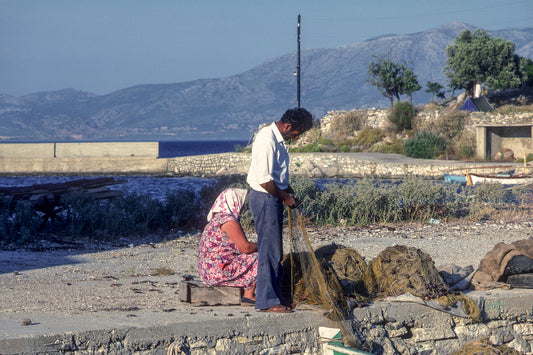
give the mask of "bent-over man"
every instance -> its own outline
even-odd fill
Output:
[[[247,180],[251,188],[249,195],[250,206],[255,222],[255,226],[258,239],[258,264],[256,290],[256,309],[264,311],[283,313],[292,312],[291,308],[285,305],[281,295],[280,281],[282,272],[281,261],[283,256],[282,239],[283,213],[283,204],[291,208],[297,207],[297,201],[289,182],[289,152],[285,141],[289,139],[296,139],[313,126],[312,115],[304,108],[287,109],[279,121],[275,122],[259,131],[252,146],[252,158]]]

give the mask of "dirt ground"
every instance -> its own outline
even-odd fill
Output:
[[[187,275],[199,279],[196,267],[198,242],[200,237],[199,233],[172,237],[159,242],[123,240],[120,245],[105,243],[88,243],[80,245],[67,245],[56,243],[43,242],[39,251],[29,250],[0,251],[0,312],[13,315],[29,313],[56,314],[66,313],[73,314],[101,311],[133,312],[142,310],[172,312],[181,306],[176,300],[180,281]],[[430,254],[437,266],[450,263],[462,266],[473,265],[475,269],[484,255],[500,242],[508,243],[533,237],[532,221],[528,218],[511,222],[503,221],[420,224],[385,225],[364,227],[335,227],[307,228],[308,235],[314,248],[331,243],[339,244],[355,248],[368,262],[388,246],[399,244],[419,248]]]

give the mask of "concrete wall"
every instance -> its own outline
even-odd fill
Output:
[[[160,174],[167,172],[167,159],[161,159],[145,157],[137,157],[117,158],[105,157],[97,158],[93,157],[71,158],[17,158],[13,159],[0,157],[0,174],[27,174],[36,175],[59,174]]]
[[[519,159],[526,155],[533,153],[533,125],[511,125],[507,126],[476,126],[476,156],[479,158],[485,158],[487,157],[494,158],[496,154],[501,152],[505,149],[509,149],[513,152],[516,159]]]
[[[159,153],[159,142],[104,142],[86,142],[84,143],[56,143],[56,157],[158,157]]]
[[[157,158],[159,154],[159,142],[76,142],[74,143],[0,143],[0,158],[50,158],[57,157],[61,158],[72,157],[151,157]]]
[[[54,143],[0,143],[0,158],[30,158],[53,157],[54,155]]]

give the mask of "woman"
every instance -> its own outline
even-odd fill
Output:
[[[255,289],[257,273],[257,244],[249,242],[239,222],[247,191],[243,189],[230,188],[223,191],[217,198],[207,216],[208,223],[203,231],[199,247],[198,272],[203,283],[210,286],[217,286],[221,285],[239,287],[244,289],[240,304],[247,305],[255,305]]]

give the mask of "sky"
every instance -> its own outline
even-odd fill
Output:
[[[379,35],[415,33],[457,21],[491,30],[533,26],[533,0],[363,0],[116,0],[0,0],[0,94],[19,96],[37,92],[71,88],[98,94],[106,94],[135,85],[173,83],[202,79],[226,77],[244,72],[269,60],[296,51],[297,45],[297,18],[301,14],[301,49],[324,47],[331,48],[357,43]]]

